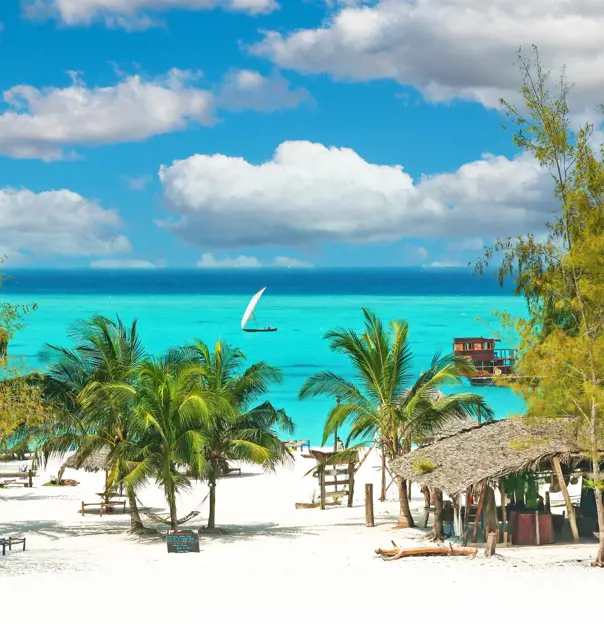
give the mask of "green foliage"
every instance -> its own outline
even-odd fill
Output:
[[[438,466],[426,458],[418,457],[414,461],[412,467],[414,472],[419,475],[424,475],[434,471]]]
[[[600,461],[604,447],[604,145],[597,153],[593,147],[593,125],[585,124],[575,133],[571,128],[568,101],[569,87],[563,73],[552,94],[548,74],[541,65],[535,48],[532,58],[519,53],[519,64],[523,79],[522,93],[524,109],[501,101],[515,129],[515,143],[533,156],[550,172],[555,183],[555,196],[552,206],[559,205],[553,220],[547,224],[545,237],[529,234],[497,242],[477,265],[479,273],[501,256],[499,271],[500,281],[514,275],[518,293],[524,295],[529,305],[529,319],[507,319],[520,336],[520,358],[516,368],[520,378],[510,386],[526,401],[529,416],[535,418],[570,418],[569,431],[591,461],[601,535],[598,562],[604,565],[604,510],[601,503]]]

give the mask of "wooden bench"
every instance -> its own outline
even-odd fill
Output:
[[[104,510],[122,505],[122,512],[126,514],[126,501],[116,501],[114,500],[105,502],[104,501],[92,503],[84,503],[82,500],[81,507],[81,515],[84,516],[86,508],[95,506],[99,507],[100,511],[101,518]]]
[[[22,544],[23,548],[22,549],[24,552],[26,548],[26,538],[16,538],[10,537],[7,539],[3,537],[1,541],[2,545],[2,556],[6,556],[6,546],[8,545],[9,551],[12,551],[12,545],[17,545]]]
[[[223,471],[223,476],[227,476],[231,473],[236,472],[238,472],[239,476],[241,476],[241,468],[235,467],[229,467]]]
[[[30,470],[29,471],[11,472],[4,473],[0,473],[0,479],[3,485],[16,483],[20,485],[24,485],[26,487],[33,487],[33,477],[36,474]],[[18,480],[22,482],[17,483]]]

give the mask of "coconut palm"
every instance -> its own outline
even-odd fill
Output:
[[[349,358],[355,371],[354,379],[350,380],[329,371],[315,373],[304,384],[300,391],[300,399],[326,395],[339,402],[330,412],[324,427],[323,445],[335,431],[346,425],[351,428],[347,443],[357,442],[346,454],[379,439],[385,458],[391,460],[411,449],[411,444],[433,433],[451,419],[480,415],[490,417],[491,412],[479,395],[464,392],[447,396],[438,391],[442,385],[462,383],[462,376],[474,370],[470,362],[460,357],[435,355],[428,369],[415,379],[411,367],[412,355],[408,340],[408,324],[401,320],[392,322],[388,330],[374,313],[363,307],[364,331],[360,334],[350,329],[336,329],[324,335],[332,350]],[[397,477],[400,505],[400,526],[415,526],[409,507],[406,481]]]
[[[289,434],[293,432],[294,424],[283,410],[278,410],[269,402],[254,406],[267,392],[271,384],[281,383],[282,377],[280,371],[264,362],[255,363],[248,367],[246,357],[240,350],[218,340],[212,351],[204,342],[198,340],[193,344],[180,350],[179,354],[187,371],[190,388],[193,392],[208,393],[212,396],[213,408],[205,417],[201,431],[201,475],[207,480],[210,490],[210,506],[207,529],[215,530],[216,500],[216,489],[218,477],[223,474],[229,463],[233,461],[262,465],[266,470],[271,470],[291,456],[279,438],[279,431]]]
[[[132,421],[134,392],[133,385],[136,379],[137,369],[145,354],[138,334],[136,321],[127,327],[119,317],[113,320],[103,316],[95,316],[75,325],[69,333],[75,345],[71,348],[48,345],[46,355],[52,361],[45,382],[45,395],[55,407],[56,418],[51,430],[42,436],[40,451],[45,459],[76,450],[81,460],[102,449],[109,449],[106,471],[106,493],[123,481],[133,465],[134,429]],[[142,525],[136,501],[134,479],[129,479],[126,487],[131,513],[132,530],[139,530]]]
[[[123,481],[134,488],[136,484],[153,477],[164,490],[169,510],[171,530],[177,530],[177,518],[176,495],[179,490],[190,486],[190,482],[185,473],[197,477],[201,476],[204,468],[203,457],[200,451],[204,444],[203,427],[210,417],[212,397],[205,391],[200,392],[191,391],[186,369],[168,357],[157,360],[150,360],[139,365],[133,421],[137,442],[134,454],[137,461]]]

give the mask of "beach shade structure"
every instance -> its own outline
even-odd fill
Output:
[[[474,426],[416,449],[392,461],[391,468],[396,475],[449,495],[454,503],[456,514],[456,524],[467,536],[470,507],[467,503],[473,492],[480,491],[480,499],[477,507],[474,535],[476,540],[484,500],[488,497],[490,485],[498,486],[501,491],[501,499],[506,500],[502,479],[509,475],[533,472],[541,475],[555,473],[561,476],[560,464],[564,463],[580,471],[583,457],[570,421],[563,419],[553,419],[536,423],[520,416]],[[562,477],[560,486],[564,494],[571,526],[574,519],[574,511]],[[461,517],[461,494],[466,494],[465,515]],[[505,532],[506,506],[502,505],[502,516]]]
[[[66,469],[83,470],[90,472],[106,471],[108,465],[109,457],[111,450],[109,446],[104,446],[92,451],[84,450],[77,451],[68,458],[61,466],[58,472],[57,479],[57,484],[61,483],[62,477]]]

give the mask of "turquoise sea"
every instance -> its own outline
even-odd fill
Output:
[[[173,271],[52,271],[14,270],[1,292],[0,300],[15,303],[35,302],[39,307],[28,319],[27,327],[17,334],[10,348],[12,355],[24,356],[31,367],[44,368],[40,353],[46,343],[69,345],[66,333],[71,323],[94,314],[119,315],[125,320],[138,319],[140,332],[149,353],[159,354],[167,348],[199,338],[211,343],[220,338],[242,347],[251,362],[262,359],[281,368],[285,375],[285,384],[272,390],[270,398],[276,406],[285,408],[297,424],[297,438],[309,438],[312,444],[319,444],[324,420],[330,404],[324,400],[297,401],[298,391],[306,376],[325,368],[346,376],[352,372],[345,358],[331,352],[322,337],[326,331],[337,326],[361,329],[361,306],[375,310],[385,320],[404,319],[409,322],[415,369],[418,373],[428,366],[434,351],[450,351],[454,337],[492,335],[498,324],[491,313],[503,310],[519,315],[525,312],[524,300],[512,295],[510,288],[501,289],[493,277],[474,278],[468,271],[459,269],[240,270]],[[261,324],[278,326],[278,332],[265,334],[246,334],[240,330],[241,316],[251,296],[265,285],[267,290],[257,309],[257,318]],[[499,418],[522,410],[522,401],[509,390],[501,388],[473,388],[484,395]]]

